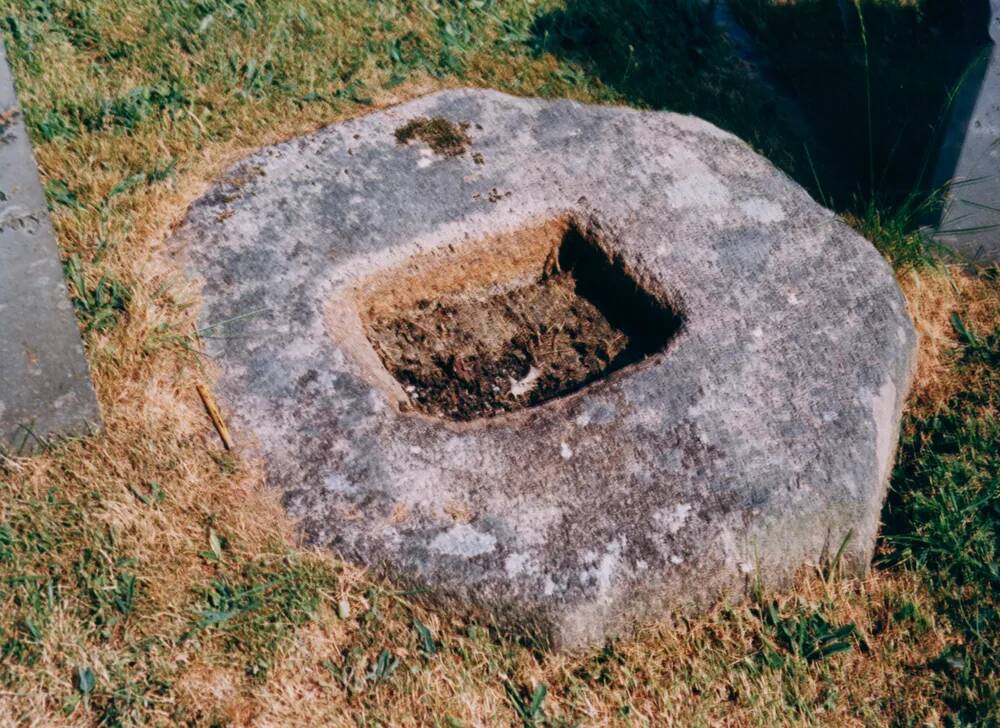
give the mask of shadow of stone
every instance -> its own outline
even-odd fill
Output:
[[[905,6],[871,1],[861,2],[863,24],[850,0],[807,0],[777,4],[770,0],[730,0],[731,13],[767,65],[766,84],[715,19],[715,2],[698,0],[571,0],[565,8],[538,17],[533,30],[538,49],[580,64],[631,103],[698,115],[742,137],[772,159],[826,204],[842,210],[861,210],[872,198],[890,206],[931,187],[936,154],[953,96],[960,86],[980,84],[974,64],[988,44],[989,0],[924,0]],[[767,85],[771,84],[797,107],[790,111]]]
[[[630,103],[646,107],[695,114],[733,132],[767,154],[785,169],[795,165],[795,158],[785,147],[785,139],[772,133],[777,110],[772,98],[756,92],[755,80],[715,24],[711,6],[689,0],[570,0],[565,8],[537,17],[532,30],[536,49],[579,64]]]

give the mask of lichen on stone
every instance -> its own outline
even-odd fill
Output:
[[[443,117],[417,117],[395,130],[395,136],[398,143],[404,145],[416,139],[424,142],[437,154],[447,157],[456,157],[464,155],[471,143],[467,130],[469,126],[468,122],[455,123]]]

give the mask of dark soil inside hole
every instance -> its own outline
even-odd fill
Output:
[[[424,413],[463,422],[528,407],[576,390],[609,373],[662,349],[680,326],[681,319],[642,290],[612,261],[572,229],[563,240],[557,262],[537,281],[505,291],[469,293],[435,301],[419,301],[413,309],[369,322],[367,334],[386,367],[403,386],[413,406]]]

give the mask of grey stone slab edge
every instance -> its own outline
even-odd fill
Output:
[[[937,178],[941,184],[952,182],[935,238],[976,264],[989,265],[1000,261],[1000,44],[1000,0],[991,0],[990,36],[994,44],[982,67],[970,70],[969,79],[960,91],[946,136],[939,154]]]
[[[30,143],[17,100],[12,74],[0,39],[0,448],[15,455],[36,452],[54,437],[89,434],[100,427],[100,413],[75,317],[67,293],[59,253]]]

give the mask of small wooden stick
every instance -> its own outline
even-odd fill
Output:
[[[233,444],[227,427],[208,389],[204,385],[199,383],[196,388],[208,414],[223,443],[226,450],[232,450]]]

